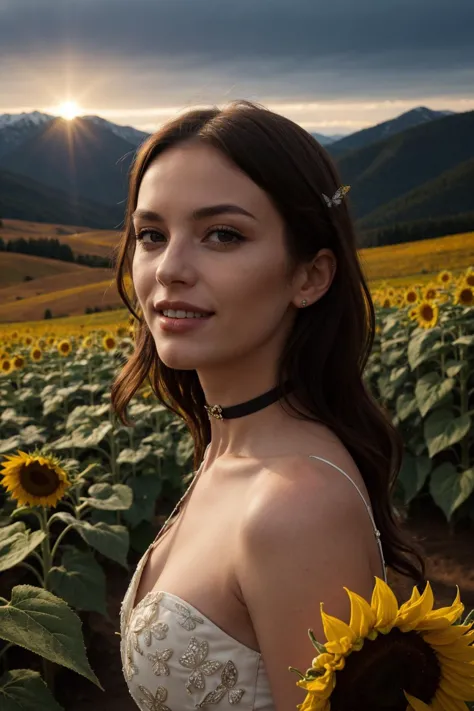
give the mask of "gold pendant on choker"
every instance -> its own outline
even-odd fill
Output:
[[[217,419],[219,419],[223,420],[222,411],[222,407],[219,405],[214,405],[210,406],[204,405],[205,408],[208,413],[209,419],[211,419],[211,416]]]

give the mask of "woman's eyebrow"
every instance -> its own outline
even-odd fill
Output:
[[[195,220],[221,214],[242,214],[256,220],[257,219],[254,215],[243,208],[237,205],[225,203],[211,206],[202,207],[197,209],[191,213],[191,218]],[[164,222],[164,218],[158,213],[154,211],[142,209],[136,209],[132,215],[132,219],[140,218],[150,220],[157,222]]]

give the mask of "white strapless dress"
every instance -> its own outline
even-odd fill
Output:
[[[155,541],[149,547],[139,562],[123,600],[120,615],[122,668],[131,695],[140,711],[189,711],[199,708],[218,705],[221,710],[237,707],[241,711],[275,711],[270,685],[261,654],[233,638],[187,601],[170,592],[154,590],[150,592],[134,607],[134,603],[140,579]],[[346,473],[327,460],[311,455],[337,469],[353,483],[365,504],[373,524],[382,560],[385,582],[387,577],[380,537],[370,508],[356,484]],[[158,537],[165,530],[163,526]]]

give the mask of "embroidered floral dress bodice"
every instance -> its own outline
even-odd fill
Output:
[[[274,711],[274,705],[262,655],[230,636],[186,600],[163,590],[152,590],[134,607],[138,585],[154,541],[139,562],[122,603],[120,618],[121,636],[121,653],[123,672],[131,695],[141,711],[188,711],[192,709],[216,706],[222,710],[236,707],[241,711]],[[385,581],[387,580],[385,562],[378,532],[370,508],[359,488],[346,473],[327,460],[311,455],[337,469],[353,483],[363,500],[373,524],[381,556]],[[199,469],[186,493],[190,492],[200,470]],[[160,531],[159,538],[166,527],[167,521]]]

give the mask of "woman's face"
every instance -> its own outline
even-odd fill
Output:
[[[215,148],[196,143],[187,143],[168,149],[150,164],[141,182],[134,219],[135,234],[144,237],[136,242],[132,268],[133,283],[146,322],[154,339],[160,359],[171,368],[216,372],[221,368],[225,370],[233,363],[236,369],[267,367],[278,358],[297,311],[291,304],[296,289],[288,281],[283,221],[265,192]],[[181,333],[171,333],[160,326],[160,314],[153,305],[162,299],[187,301],[215,314],[197,327]],[[193,216],[194,210],[223,204],[236,206],[236,210],[199,217]]]

